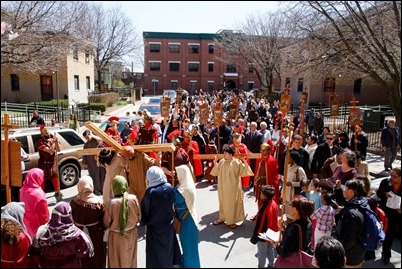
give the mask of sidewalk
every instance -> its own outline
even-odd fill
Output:
[[[391,171],[384,171],[384,156],[377,153],[368,152],[367,155],[366,160],[369,166],[369,173],[372,178],[370,179],[376,178],[385,177],[389,176],[390,172]],[[395,160],[393,164],[393,167],[401,167],[401,160],[400,158],[396,160]]]

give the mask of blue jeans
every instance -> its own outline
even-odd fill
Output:
[[[257,250],[258,250],[257,254],[258,264],[258,268],[266,268],[265,263],[266,265],[266,261],[268,258],[268,266],[273,267],[276,254],[276,251],[272,245],[272,244],[261,241],[258,241],[256,245],[257,245]]]

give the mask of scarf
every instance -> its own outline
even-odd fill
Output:
[[[12,220],[18,223],[22,226],[23,231],[27,234],[27,231],[24,223],[23,220],[25,213],[25,204],[22,202],[11,202],[0,208],[2,209],[1,210],[1,219],[7,219]]]
[[[95,204],[101,202],[99,203],[103,203],[101,198],[96,196],[93,192],[94,191],[93,182],[92,178],[89,176],[84,176],[79,179],[79,180],[77,184],[78,193],[74,200],[77,201],[79,200],[87,203],[91,203]]]
[[[160,167],[154,166],[152,166],[147,170],[146,175],[146,179],[148,187],[146,188],[150,188],[158,185],[167,182],[167,179],[163,171]]]
[[[84,233],[76,226],[74,224],[71,213],[71,207],[67,202],[61,201],[55,207],[52,212],[51,217],[48,223],[44,225],[40,226],[35,237],[34,244],[35,247],[48,246],[52,246],[58,243],[75,239],[82,234],[84,238],[87,238],[85,233]],[[87,245],[92,246],[90,249],[94,249],[93,248],[91,241],[87,239]]]
[[[187,207],[194,221],[197,222],[197,214],[195,206],[196,193],[196,189],[192,175],[192,174],[188,166],[189,165],[181,165],[177,167],[176,166],[177,177],[179,184],[177,188],[178,192],[181,193],[185,200],[186,204]]]
[[[125,234],[125,230],[127,226],[128,218],[128,214],[129,210],[128,205],[128,195],[127,188],[128,190],[128,185],[127,180],[122,176],[118,175],[113,178],[112,182],[112,186],[114,195],[114,197],[118,197],[122,196],[122,200],[119,217],[119,222],[120,234],[123,235]]]

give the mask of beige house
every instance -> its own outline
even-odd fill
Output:
[[[92,49],[80,49],[76,46],[72,46],[72,52],[66,58],[64,62],[58,70],[49,71],[45,73],[34,74],[14,71],[9,68],[2,68],[1,81],[1,102],[7,102],[24,103],[44,101],[55,99],[68,99],[70,106],[79,103],[88,103],[88,94],[94,90],[94,63]]]

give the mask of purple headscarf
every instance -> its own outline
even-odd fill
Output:
[[[55,207],[52,212],[51,218],[47,224],[40,226],[37,233],[35,237],[34,244],[36,247],[45,246],[51,246],[61,242],[73,240],[81,235],[86,242],[91,254],[93,251],[93,246],[91,241],[88,236],[77,227],[74,223],[72,217],[72,210],[70,204],[64,201],[60,201]]]

